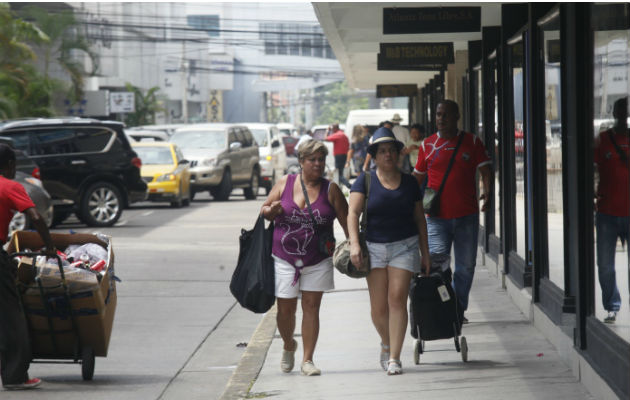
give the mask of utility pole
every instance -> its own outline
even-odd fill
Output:
[[[183,123],[188,123],[188,106],[187,101],[188,81],[187,77],[188,73],[188,63],[186,59],[186,42],[182,40],[182,49],[181,72],[182,74],[181,79],[182,85],[181,83],[182,89],[182,117]]]

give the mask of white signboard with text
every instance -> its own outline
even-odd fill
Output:
[[[110,113],[130,113],[135,112],[135,98],[133,92],[110,92]]]

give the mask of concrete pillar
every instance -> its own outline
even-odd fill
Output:
[[[449,64],[447,69],[445,87],[445,98],[454,100],[461,106],[463,103],[463,96],[462,77],[465,76],[468,65],[468,50],[459,50],[455,52],[455,64]]]

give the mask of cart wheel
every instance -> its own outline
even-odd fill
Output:
[[[417,340],[415,341],[414,350],[414,361],[415,365],[419,365],[420,361],[421,347],[422,347],[421,340]]]
[[[93,348],[89,346],[85,346],[82,351],[82,362],[81,360],[82,366],[82,376],[83,380],[88,381],[92,380],[94,374],[95,362],[95,357]]]
[[[460,340],[461,342],[461,355],[463,362],[467,362],[468,360],[468,350],[467,341],[465,337],[463,335]]]

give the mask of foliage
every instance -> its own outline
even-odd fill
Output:
[[[50,64],[54,59],[68,75],[72,83],[70,95],[71,100],[76,101],[83,97],[83,76],[88,75],[94,75],[98,68],[98,55],[91,50],[88,42],[78,29],[78,22],[72,12],[67,10],[57,13],[50,13],[45,9],[35,6],[24,7],[23,15],[34,22],[50,39],[44,43],[40,43],[38,47],[44,52],[44,77],[49,79]],[[91,61],[93,71],[85,72],[81,63],[73,59],[72,53],[78,50],[86,53]]]
[[[315,119],[315,124],[321,124],[344,123],[350,110],[357,109],[368,109],[368,99],[360,97],[353,92],[347,85],[345,81],[328,84],[317,90],[316,95],[316,103],[320,105]]]
[[[14,16],[6,3],[0,3],[0,118],[12,118],[24,116],[37,116],[50,115],[51,111],[50,107],[51,101],[49,89],[55,86],[41,77],[30,63],[34,61],[36,57],[34,52],[28,42],[35,43],[45,43],[50,39],[35,25]]]
[[[126,115],[125,122],[129,127],[152,124],[153,124],[155,119],[155,113],[166,110],[162,107],[162,103],[158,97],[157,92],[161,89],[158,87],[153,87],[143,93],[141,88],[133,86],[131,83],[126,83],[127,91],[134,93],[135,101],[135,112]]]

